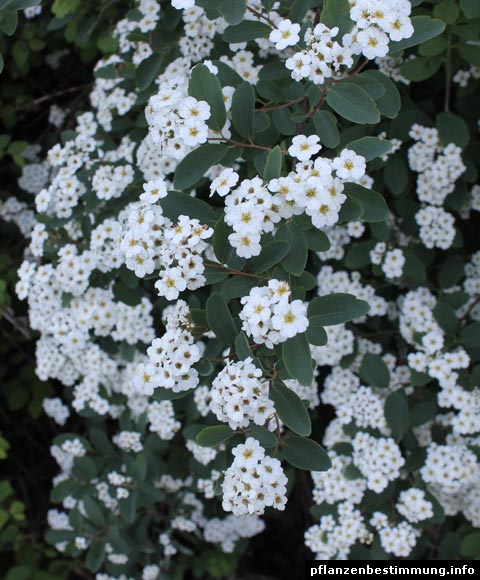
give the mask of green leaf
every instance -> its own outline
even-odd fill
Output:
[[[465,346],[470,347],[480,347],[480,322],[475,322],[465,327],[460,333],[459,337],[459,341]]]
[[[200,101],[205,101],[210,105],[211,115],[207,122],[208,126],[214,131],[221,132],[226,122],[226,109],[219,79],[203,64],[197,64],[191,71],[188,88],[188,94]]]
[[[246,0],[224,0],[220,2],[218,7],[218,11],[225,19],[228,24],[232,25],[236,25],[240,23],[243,19],[245,15],[246,9]]]
[[[408,177],[409,175],[407,166],[405,161],[401,155],[397,154],[390,157],[387,161],[384,171],[384,180],[388,188],[393,194],[398,195],[404,192],[408,184]]]
[[[324,7],[321,13],[320,22],[324,24],[330,28],[337,27],[340,29],[336,38],[340,39],[351,30],[354,24],[350,17],[350,5],[348,0],[326,0],[324,3]]]
[[[196,438],[196,442],[200,445],[206,447],[214,447],[219,445],[223,443],[235,435],[235,431],[234,431],[227,425],[214,425],[203,429],[197,434]]]
[[[67,479],[57,484],[52,490],[50,496],[50,500],[54,503],[58,503],[63,501],[66,497],[70,495],[74,497],[79,492],[80,484],[76,480],[72,479]]]
[[[142,482],[145,480],[147,473],[147,458],[145,454],[146,453],[142,453],[137,455],[132,465],[132,473],[134,480],[138,483]]]
[[[234,344],[237,332],[232,316],[225,300],[218,292],[214,292],[208,299],[207,302],[206,311],[207,321],[210,328],[221,341],[229,345]]]
[[[464,44],[458,48],[459,54],[470,64],[476,66],[480,66],[480,47],[476,45]]]
[[[360,368],[359,373],[366,386],[371,386],[383,388],[388,388],[390,381],[390,373],[387,366],[381,356],[369,353],[364,355]]]
[[[416,16],[412,18],[412,24],[414,28],[414,33],[410,38],[401,40],[402,41],[390,43],[390,48],[389,55],[391,55],[405,49],[425,42],[437,36],[443,32],[445,28],[445,22],[422,15],[423,16]]]
[[[0,30],[4,32],[8,36],[12,36],[15,31],[17,27],[18,21],[18,12],[13,10],[11,11],[6,10],[1,13],[2,18],[0,21]]]
[[[252,259],[252,264],[255,272],[260,274],[271,268],[280,262],[289,252],[291,247],[289,243],[285,241],[278,240],[276,241],[269,242],[263,246],[260,254]]]
[[[282,157],[281,147],[277,145],[268,153],[265,165],[263,172],[263,177],[264,181],[268,182],[273,179],[279,178],[281,173]]]
[[[16,565],[8,568],[3,580],[30,580],[32,573],[32,568],[27,565]]]
[[[437,73],[442,63],[442,59],[436,56],[434,57],[420,57],[404,62],[400,67],[400,74],[410,81],[419,82],[430,78]]]
[[[412,426],[416,427],[424,424],[430,421],[434,420],[437,413],[437,405],[433,402],[421,402],[413,407],[410,413],[410,421]]]
[[[464,261],[461,255],[456,254],[448,257],[441,265],[438,274],[438,285],[443,289],[450,288],[460,282],[464,275]]]
[[[245,81],[238,86],[233,94],[231,111],[232,115],[232,121],[235,129],[243,138],[251,139],[254,133],[255,111],[255,93],[252,85]]]
[[[142,91],[150,87],[153,82],[161,72],[164,60],[164,56],[161,54],[154,54],[141,62],[135,72],[135,78],[138,88]]]
[[[102,565],[104,561],[106,556],[104,543],[97,540],[94,540],[90,546],[87,553],[86,560],[86,565],[89,570],[93,573],[98,572]]]
[[[310,323],[315,326],[330,326],[340,324],[361,317],[368,313],[370,306],[367,302],[357,299],[354,295],[343,293],[333,293],[331,294],[314,298],[309,304],[307,312]]]
[[[325,449],[313,440],[295,436],[290,436],[282,444],[282,448],[284,459],[293,466],[300,469],[312,471],[326,471],[332,467],[331,461]]]
[[[374,124],[380,122],[380,113],[374,101],[367,92],[352,82],[347,81],[343,81],[331,86],[327,91],[326,96],[326,101],[331,108],[342,117],[355,123],[362,124]]]
[[[388,217],[388,207],[383,196],[379,193],[373,190],[368,189],[356,183],[346,183],[343,192],[346,196],[352,198],[357,204],[361,206],[363,213],[360,218],[362,221],[369,222],[376,222],[385,221]]]
[[[480,555],[480,532],[474,532],[464,537],[461,543],[460,548],[460,554],[467,558],[475,558]]]
[[[271,27],[261,22],[248,20],[245,20],[237,25],[227,27],[222,36],[223,41],[229,43],[238,43],[247,42],[259,38],[268,37],[272,29]]]
[[[468,19],[480,18],[480,3],[476,0],[460,0],[460,7],[462,11]]]
[[[198,219],[201,224],[205,224],[212,227],[215,226],[217,218],[210,205],[199,199],[188,194],[178,191],[169,191],[166,197],[161,199],[160,203],[164,214],[175,223],[180,215],[184,215]]]
[[[133,523],[137,516],[137,503],[138,495],[136,491],[131,491],[128,497],[124,499],[120,502],[120,512],[121,516],[125,519],[127,523]]]
[[[224,144],[211,144],[207,143],[194,150],[185,157],[178,165],[175,173],[174,182],[174,187],[180,190],[187,189],[193,186],[202,178],[212,165],[219,163],[227,153],[228,147]]]
[[[282,344],[282,359],[288,372],[292,378],[296,379],[301,384],[307,386],[311,385],[313,378],[312,361],[310,351],[310,347],[307,339],[305,333],[295,335]]]
[[[68,14],[75,11],[80,6],[81,0],[55,0],[53,4],[51,9],[54,15],[59,18],[62,18]]]
[[[74,461],[74,465],[78,470],[85,478],[92,479],[97,476],[97,468],[93,460],[88,456],[86,455],[82,457],[76,457]]]
[[[299,226],[293,221],[289,221],[279,227],[275,236],[276,240],[280,240],[289,244],[290,248],[289,252],[281,262],[282,267],[288,272],[295,276],[299,276],[304,272],[308,256],[308,250],[304,235]]]
[[[349,81],[360,87],[368,93],[374,101],[375,101],[381,97],[385,94],[385,89],[383,83],[379,82],[376,78],[361,73]]]
[[[87,496],[83,498],[83,502],[87,515],[88,519],[94,524],[101,527],[105,526],[106,520],[104,514],[102,510],[96,502],[91,498],[91,497]]]
[[[276,446],[278,441],[274,433],[273,433],[266,428],[257,425],[253,425],[250,433],[253,437],[259,441],[260,445],[266,449],[272,448]]]
[[[448,304],[439,300],[436,305],[432,311],[435,319],[441,328],[448,334],[454,335],[457,331],[458,321],[456,314],[453,308]]]
[[[228,240],[229,235],[234,231],[225,223],[223,215],[217,222],[214,229],[214,233],[212,239],[212,243],[215,255],[218,260],[221,264],[225,264],[231,268],[238,270],[242,270],[246,259],[238,257],[234,249],[230,244]]]
[[[390,151],[392,147],[392,145],[390,141],[376,137],[363,137],[347,144],[345,148],[350,149],[354,151],[365,158],[367,162],[384,155]]]
[[[113,293],[116,300],[124,303],[130,306],[135,306],[140,304],[142,295],[138,289],[133,289],[124,284],[121,280],[117,280],[113,286]]]
[[[463,148],[467,145],[470,139],[470,135],[468,127],[464,119],[461,117],[452,113],[446,112],[442,112],[437,115],[436,122],[436,126],[439,132],[440,140],[444,146],[450,143],[453,143]]]
[[[435,6],[433,10],[433,16],[442,20],[448,24],[453,24],[457,19],[460,13],[459,7],[456,3],[451,0],[444,0]]]
[[[270,398],[274,403],[276,412],[284,424],[291,430],[297,434],[303,436],[309,436],[311,433],[311,423],[309,414],[302,401],[295,392],[290,389],[281,381],[276,381],[273,386],[270,393]]]
[[[253,287],[258,286],[259,282],[256,278],[249,276],[235,275],[226,281],[221,290],[221,294],[227,301],[247,295]]]
[[[250,357],[254,358],[250,345],[246,336],[244,332],[240,332],[237,336],[235,340],[235,353],[239,360],[244,360]]]
[[[387,398],[385,404],[385,416],[387,423],[391,430],[394,437],[397,441],[400,441],[410,427],[410,418],[407,400],[403,391],[397,390],[390,394]]]
[[[326,330],[321,326],[315,326],[310,324],[306,332],[307,339],[310,344],[317,346],[323,346],[327,344],[328,340],[328,336]]]
[[[311,9],[314,0],[295,0],[292,4],[291,9],[290,7],[289,17],[292,22],[302,23],[305,16],[309,9]]]
[[[316,133],[319,137],[322,144],[329,148],[336,148],[340,142],[340,137],[335,116],[331,112],[320,110],[312,118]]]
[[[303,233],[308,249],[317,252],[321,252],[328,251],[331,245],[328,237],[323,231],[316,228],[310,228],[310,229],[303,231]]]
[[[175,400],[183,398],[193,393],[195,389],[191,389],[186,391],[175,392],[169,389],[163,388],[157,388],[152,396],[154,400],[162,401],[169,400]]]
[[[363,72],[362,76],[375,79],[382,84],[385,90],[384,94],[376,100],[376,104],[379,109],[381,114],[391,119],[393,119],[397,117],[400,111],[401,105],[401,98],[397,87],[393,81],[383,73],[377,70],[368,70]]]

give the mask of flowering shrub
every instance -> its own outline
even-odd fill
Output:
[[[305,544],[317,559],[447,558],[480,554],[472,529],[480,526],[479,449],[480,263],[475,212],[479,210],[477,116],[480,14],[476,1],[340,0],[281,2],[271,1],[141,0],[116,23],[117,52],[97,62],[89,108],[47,153],[45,184],[37,188],[35,222],[14,216],[30,239],[29,252],[19,271],[18,296],[28,301],[31,328],[39,333],[36,349],[38,378],[60,381],[65,389],[43,403],[45,412],[65,429],[50,449],[61,470],[54,479],[47,540],[63,553],[84,557],[96,580],[227,577],[250,539],[265,529],[264,514],[284,509],[302,470],[311,471],[312,523],[305,531]],[[73,414],[85,419],[81,433],[68,430]]]

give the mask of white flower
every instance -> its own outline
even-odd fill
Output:
[[[299,24],[293,23],[288,19],[284,19],[277,24],[277,28],[270,33],[269,40],[274,43],[277,50],[283,50],[288,46],[292,46],[298,43],[300,39],[299,34],[301,28]]]
[[[366,165],[365,158],[356,154],[353,150],[344,149],[338,158],[337,156],[333,161],[333,169],[335,169],[337,177],[348,180],[356,180],[361,178],[365,173]]]
[[[320,139],[317,135],[312,135],[308,137],[304,135],[298,135],[292,138],[292,145],[288,148],[288,153],[300,161],[307,161],[314,155],[320,151],[322,147],[319,143]]]
[[[239,175],[231,168],[226,168],[213,180],[210,186],[210,197],[215,193],[223,197],[226,196],[237,183],[239,179]]]
[[[144,184],[143,188],[144,192],[140,196],[140,200],[144,201],[148,203],[154,203],[167,195],[167,186],[165,180],[158,178],[160,179],[151,180]]]

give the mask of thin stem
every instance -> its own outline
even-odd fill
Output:
[[[276,28],[276,26],[274,22],[267,16],[266,16],[260,12],[251,7],[247,5],[247,10],[259,18],[263,20],[268,23],[268,24],[274,28]]]
[[[289,101],[280,105],[272,106],[267,106],[256,110],[255,112],[268,112],[278,110],[292,105],[297,103],[297,99],[293,99]]]
[[[251,143],[244,143],[223,137],[212,137],[207,139],[210,141],[219,141],[228,143],[232,145],[236,146],[265,151],[271,152],[272,148],[261,146]],[[281,152],[284,154],[287,154],[286,150]]]
[[[206,265],[215,268],[221,269],[226,271],[235,275],[240,275],[254,278],[265,281],[269,281],[270,278],[249,273],[241,271],[239,271],[224,265],[211,262],[206,262]]]
[[[44,96],[19,106],[14,110],[21,110],[26,108],[33,107],[66,94],[79,91],[85,88],[93,86],[91,82],[86,83],[58,91],[48,95],[44,95]]]

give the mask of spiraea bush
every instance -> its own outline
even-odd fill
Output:
[[[478,242],[479,165],[480,5],[476,0],[297,0],[293,3],[261,0],[139,0],[119,11],[112,38],[118,49],[96,63],[89,105],[45,156],[43,180],[24,167],[23,188],[35,195],[36,216],[2,211],[20,224],[30,241],[15,290],[28,303],[30,327],[37,332],[36,374],[63,386],[43,403],[45,413],[65,429],[52,443],[51,452],[60,469],[53,483],[46,539],[62,553],[83,560],[96,580],[226,578],[238,566],[251,538],[262,532],[273,513],[279,526],[290,496],[309,471],[310,525],[299,532],[316,559],[443,559],[480,556],[480,493],[480,250]]]

